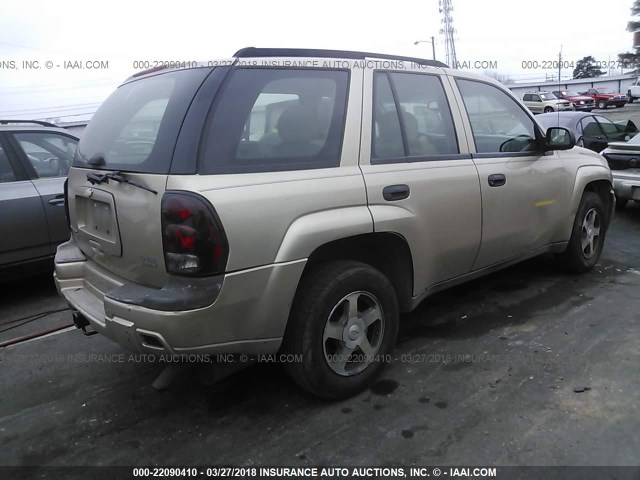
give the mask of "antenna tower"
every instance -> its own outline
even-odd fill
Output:
[[[439,11],[442,17],[441,19],[442,27],[440,30],[440,34],[444,35],[445,39],[446,59],[446,63],[452,68],[457,68],[458,64],[456,54],[454,39],[455,28],[453,26],[453,18],[452,14],[453,10],[452,0],[439,0]]]

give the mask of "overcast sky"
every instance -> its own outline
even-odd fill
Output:
[[[303,1],[283,0],[228,2],[181,0],[176,2],[119,0],[101,2],[81,1],[5,1],[0,1],[0,118],[37,118],[62,117],[66,120],[82,119],[84,114],[92,112],[121,81],[136,71],[133,61],[173,60],[190,61],[230,57],[238,49],[247,46],[317,48],[369,51],[431,58],[431,44],[414,45],[414,41],[436,37],[436,57],[445,62],[444,38],[439,32],[441,26],[437,0],[399,0],[373,1],[339,0]],[[496,71],[518,81],[544,79],[546,74],[557,75],[557,70],[524,70],[521,62],[557,60],[561,44],[564,60],[575,62],[588,54],[603,62],[617,60],[617,53],[631,50],[632,36],[626,29],[633,0],[610,0],[596,4],[583,0],[538,0],[532,3],[513,0],[453,0],[456,50],[458,61],[473,66],[476,61],[497,62]],[[64,69],[64,62],[108,61],[108,68],[95,70]],[[24,61],[38,61],[39,69],[23,69]],[[572,75],[569,69],[561,75]]]

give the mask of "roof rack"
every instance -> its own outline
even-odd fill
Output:
[[[36,120],[14,120],[10,119],[4,120],[0,119],[0,124],[4,125],[13,124],[35,124],[48,127],[52,127],[59,128],[54,124],[49,122]]]
[[[238,58],[261,57],[316,57],[337,58],[356,59],[377,58],[389,60],[408,61],[428,66],[448,68],[447,65],[439,61],[419,58],[354,51],[311,49],[283,48],[264,48],[248,47],[237,51],[233,56]]]

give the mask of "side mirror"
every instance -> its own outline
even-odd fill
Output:
[[[570,130],[562,127],[549,127],[546,132],[546,140],[545,151],[562,150],[567,150],[572,148],[576,145],[575,136]]]

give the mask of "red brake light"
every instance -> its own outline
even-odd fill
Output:
[[[162,201],[162,229],[165,264],[168,273],[180,275],[201,276],[217,275],[224,272],[228,255],[228,245],[224,231],[215,211],[208,201],[199,195],[183,192],[171,192],[164,195]]]

